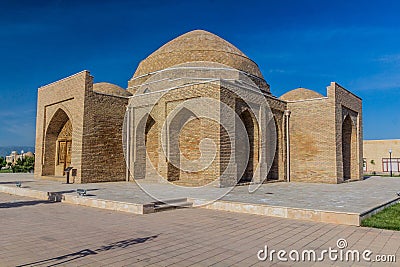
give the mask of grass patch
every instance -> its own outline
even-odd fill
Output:
[[[10,169],[6,169],[4,170],[0,170],[0,173],[12,173],[12,170]]]
[[[374,215],[369,218],[366,219],[361,222],[361,226],[377,228],[384,229],[395,230],[400,231],[400,203],[396,204],[386,208]]]

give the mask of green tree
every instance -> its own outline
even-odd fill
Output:
[[[35,158],[33,157],[26,157],[24,162],[23,165],[25,169],[26,172],[30,172],[34,170],[34,168]]]
[[[16,164],[11,166],[12,170],[13,173],[26,172],[30,172],[34,170],[34,157],[24,157],[21,159],[20,157],[16,162]]]
[[[4,157],[0,157],[0,168],[5,167],[7,165],[6,161]]]

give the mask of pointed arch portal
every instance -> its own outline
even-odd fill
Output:
[[[346,180],[358,178],[356,176],[357,170],[358,164],[357,166],[356,151],[357,151],[356,146],[357,141],[356,140],[356,129],[350,117],[351,116],[346,116],[343,122],[342,127],[342,151],[343,173],[343,179]]]
[[[259,146],[258,137],[258,126],[254,116],[247,108],[239,116],[245,128],[247,133],[247,137],[249,145],[248,157],[247,159],[242,155],[240,155],[244,152],[239,149],[236,153],[237,153],[239,159],[243,160],[247,160],[244,173],[241,177],[238,177],[240,183],[247,182],[251,182],[253,178],[254,172],[259,160],[258,157],[258,144]],[[246,142],[246,140],[240,140],[243,138],[239,137],[238,144],[242,142]],[[236,147],[241,147],[240,144]]]
[[[42,175],[47,176],[63,176],[65,168],[69,167],[71,165],[72,153],[72,122],[66,112],[62,109],[58,109],[53,116],[48,125],[45,133],[44,146],[44,156],[43,160],[44,165],[43,168]]]

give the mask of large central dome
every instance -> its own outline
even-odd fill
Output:
[[[225,40],[216,35],[206,31],[202,30],[195,30],[184,34],[176,38],[162,46],[151,55],[152,56],[165,53],[177,52],[194,51],[217,51],[226,53],[230,53],[235,54],[247,58],[247,56],[237,48],[233,45]]]
[[[263,77],[256,63],[250,59],[242,52],[232,44],[216,35],[203,30],[195,30],[184,34],[172,40],[159,48],[140,63],[132,79],[129,83],[129,87],[138,85],[148,79],[145,77],[149,74],[180,64],[197,61],[204,61],[220,63],[232,68],[245,72],[254,78],[259,79],[265,82]]]

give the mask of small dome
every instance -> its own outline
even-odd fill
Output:
[[[99,82],[101,83],[97,83],[93,84],[93,91],[106,94],[118,96],[128,97],[133,95],[124,89],[116,85],[110,83],[104,82]]]
[[[25,153],[24,156],[27,157],[32,157],[35,155],[33,153],[29,151],[30,152]]]
[[[297,88],[286,93],[281,96],[280,99],[286,101],[293,101],[311,99],[320,98],[324,97],[323,95],[319,93],[309,89],[303,88]]]
[[[162,46],[141,62],[138,67],[133,77],[133,78],[153,72],[171,67],[178,64],[196,61],[207,61],[221,63],[263,79],[263,77],[256,63],[251,60],[242,52],[232,44],[218,36],[209,32],[202,30],[195,30],[184,34],[174,39]]]

